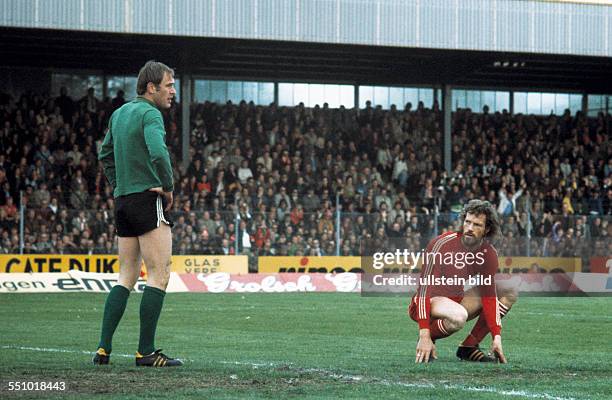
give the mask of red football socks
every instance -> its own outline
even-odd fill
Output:
[[[485,320],[483,312],[481,313],[477,321],[472,330],[465,340],[463,341],[462,346],[473,347],[477,346],[484,338],[489,332],[489,329]],[[499,302],[499,306],[500,316],[502,318],[507,314],[510,308]]]
[[[450,334],[447,330],[446,326],[444,324],[443,319],[433,319],[431,321],[429,329],[430,329],[430,335],[433,341],[434,340],[446,337],[450,335]]]

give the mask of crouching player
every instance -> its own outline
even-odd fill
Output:
[[[409,306],[409,316],[419,324],[419,338],[416,349],[416,363],[433,361],[437,357],[435,345],[436,340],[449,336],[461,329],[467,321],[479,317],[471,332],[458,348],[456,355],[462,360],[480,362],[507,362],[502,348],[501,333],[501,318],[506,315],[516,300],[517,294],[516,289],[496,287],[495,277],[498,267],[498,254],[489,241],[500,232],[500,222],[495,210],[489,202],[478,200],[472,200],[465,206],[460,216],[462,227],[459,232],[447,232],[433,239],[427,247],[428,255],[423,265],[419,287]],[[490,331],[493,339],[489,355],[485,354],[478,345]],[[480,280],[479,284],[466,291],[458,278],[476,277]]]

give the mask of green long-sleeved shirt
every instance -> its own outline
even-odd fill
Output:
[[[154,187],[160,187],[167,192],[173,191],[173,172],[168,150],[165,143],[165,132],[162,115],[153,102],[138,96],[136,99],[122,106],[112,114],[109,124],[109,128],[102,144],[98,159],[102,162],[105,175],[114,189],[114,197],[142,192]]]

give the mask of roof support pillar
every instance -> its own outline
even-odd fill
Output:
[[[451,158],[452,154],[451,131],[452,114],[451,116],[452,106],[452,86],[445,84],[442,86],[443,104],[442,110],[443,112],[443,153],[444,167],[447,173],[450,175],[452,167],[452,162]]]
[[[182,138],[181,142],[182,144],[181,148],[182,152],[182,164],[181,164],[183,171],[186,171],[190,163],[189,147],[190,145],[190,107],[192,100],[192,90],[193,80],[191,74],[181,74],[180,78],[181,92],[180,106],[181,108],[181,132]]]

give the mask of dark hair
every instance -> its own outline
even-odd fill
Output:
[[[463,225],[463,223],[467,214],[482,215],[483,213],[486,217],[485,234],[485,238],[492,240],[498,236],[501,230],[501,222],[493,205],[488,201],[475,199],[469,201],[464,207],[460,215],[459,219]]]
[[[137,88],[137,94],[142,95],[146,93],[148,83],[150,82],[157,86],[160,84],[163,79],[165,73],[167,73],[174,77],[174,70],[163,63],[152,60],[146,62],[144,66],[140,70],[138,75]]]

